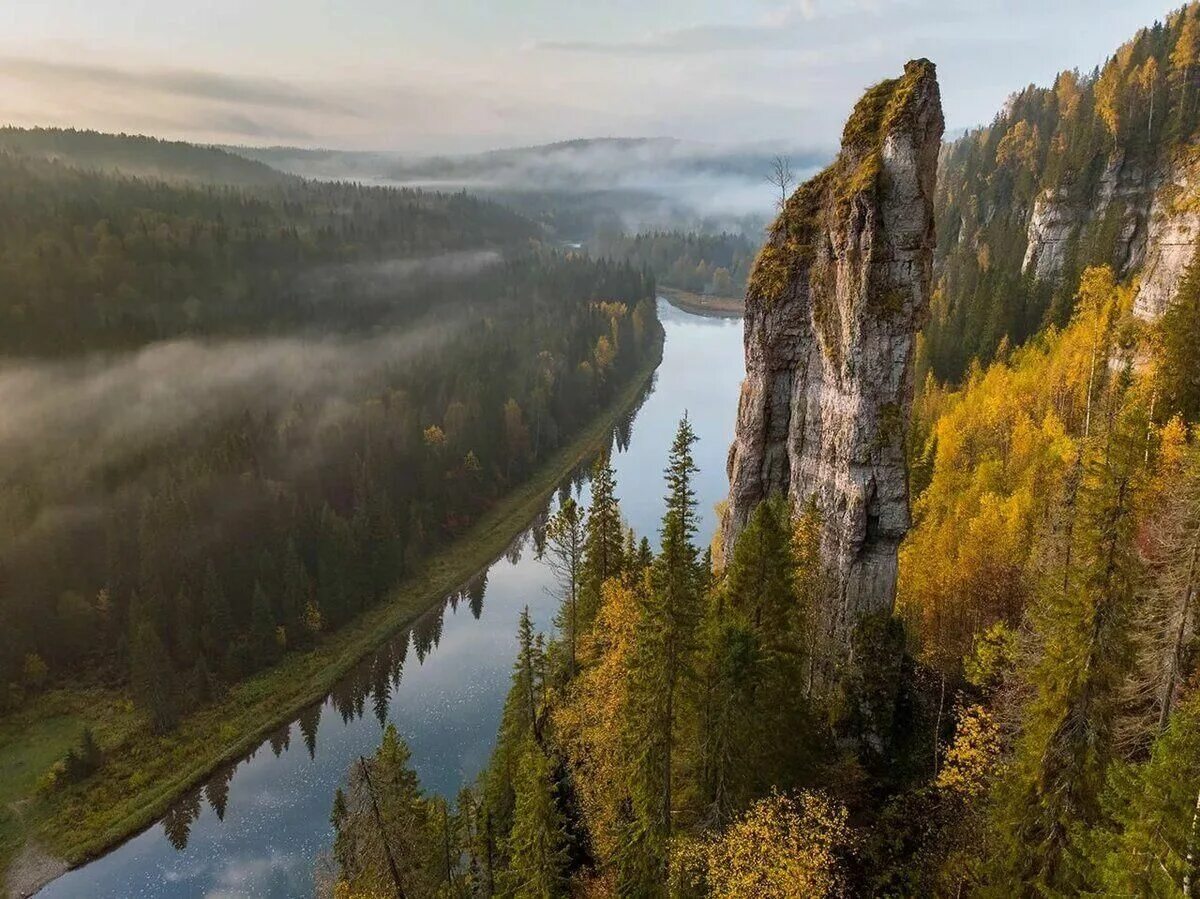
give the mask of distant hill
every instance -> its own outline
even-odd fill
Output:
[[[170,182],[213,183],[241,186],[282,184],[290,179],[288,175],[265,164],[219,148],[138,135],[114,134],[72,129],[2,127],[0,131],[0,151],[34,158],[59,161],[77,168],[113,174],[153,178]]]
[[[773,212],[775,195],[766,178],[778,149],[757,147],[727,148],[664,138],[598,138],[495,150],[472,154],[417,157],[393,153],[310,150],[282,147],[260,148],[227,147],[232,152],[297,175],[330,180],[343,179],[445,190],[465,190],[494,198],[547,225],[563,240],[587,240],[601,231],[693,230],[710,232],[735,231],[757,234]],[[791,166],[800,180],[827,162],[825,153],[813,151],[791,152]]]
[[[655,176],[677,179],[683,176],[711,176],[763,180],[778,149],[719,147],[667,138],[590,138],[456,155],[413,156],[398,153],[300,149],[288,147],[255,148],[230,146],[223,149],[286,171],[311,177],[401,181],[425,180],[483,184],[499,188],[565,189],[583,191],[643,184]],[[827,161],[824,152],[802,151],[791,154],[794,169],[815,168]]]

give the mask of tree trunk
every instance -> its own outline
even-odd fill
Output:
[[[1159,731],[1164,730],[1168,722],[1172,707],[1174,694],[1179,674],[1180,660],[1182,655],[1187,621],[1190,614],[1194,595],[1198,553],[1200,553],[1200,531],[1198,531],[1193,543],[1190,557],[1188,573],[1183,592],[1183,602],[1171,656],[1169,670],[1160,703]]]
[[[1195,866],[1195,843],[1198,826],[1198,820],[1200,820],[1200,791],[1198,791],[1193,813],[1186,851],[1184,875],[1182,881],[1182,892],[1184,897],[1191,897]]]

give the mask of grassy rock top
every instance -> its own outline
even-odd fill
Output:
[[[798,188],[787,201],[770,229],[770,237],[758,255],[748,284],[748,301],[758,300],[769,305],[782,297],[789,285],[813,261],[817,241],[827,226],[831,215],[845,217],[855,199],[861,196],[877,198],[883,171],[882,150],[889,134],[913,127],[923,83],[936,77],[934,64],[924,58],[907,63],[902,76],[880,82],[867,90],[854,108],[843,129],[840,153],[831,165]]]

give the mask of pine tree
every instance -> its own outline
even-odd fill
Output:
[[[653,859],[653,882],[663,882],[666,846],[671,834],[676,743],[682,703],[681,686],[693,669],[700,609],[698,550],[694,542],[696,528],[693,477],[696,471],[691,449],[696,439],[686,415],[679,425],[665,474],[668,490],[662,528],[662,551],[647,573],[649,589],[642,592],[639,627],[629,671],[631,711],[626,738],[635,759],[631,776],[632,816],[628,844],[640,860],[628,859],[630,872],[647,872],[646,859]]]
[[[587,516],[581,588],[580,628],[585,630],[594,620],[599,607],[601,587],[604,581],[620,574],[624,567],[623,534],[619,504],[615,494],[615,475],[608,453],[603,453],[594,463],[591,475],[591,507]]]
[[[158,733],[170,730],[179,718],[179,694],[176,675],[168,652],[162,640],[150,622],[142,618],[132,621],[132,635],[130,641],[130,688],[136,705],[148,715],[152,729]]]
[[[801,685],[806,668],[804,630],[805,615],[797,593],[796,570],[786,502],[778,498],[760,504],[737,539],[722,589],[710,599],[703,630],[699,747],[702,794],[710,824],[726,824],[733,812],[767,788],[794,780],[800,763],[805,759],[806,741],[800,736],[808,731]],[[779,741],[780,733],[794,734],[793,740]]]
[[[215,663],[220,664],[224,662],[234,633],[233,621],[229,603],[211,558],[206,564],[201,599],[203,621],[201,647],[209,659]]]
[[[280,648],[277,638],[276,626],[270,602],[261,584],[256,582],[254,586],[251,604],[250,643],[253,654],[253,664],[258,667],[271,663],[278,657]]]
[[[574,678],[577,666],[577,647],[580,624],[579,598],[583,563],[584,539],[583,514],[573,499],[568,498],[559,511],[551,518],[546,530],[547,548],[550,566],[558,582],[562,594],[560,607],[554,621],[566,646],[568,668],[567,677]]]
[[[1195,694],[1186,700],[1153,746],[1147,761],[1138,764],[1116,763],[1109,776],[1102,804],[1105,813],[1095,827],[1077,829],[1073,834],[1077,854],[1086,860],[1086,886],[1090,894],[1120,896],[1192,896],[1200,870],[1200,702]]]
[[[512,828],[508,844],[510,861],[504,879],[510,894],[519,899],[554,899],[567,895],[565,870],[567,859],[566,837],[562,814],[557,803],[550,761],[535,742],[529,741],[522,755],[515,779],[516,801]]]
[[[1164,313],[1159,326],[1161,338],[1161,357],[1158,376],[1162,394],[1161,407],[1167,417],[1175,413],[1181,414],[1186,421],[1193,422],[1200,421],[1200,340],[1196,339],[1200,331],[1200,256],[1196,256],[1188,267],[1174,300]]]
[[[310,596],[310,584],[307,572],[297,550],[294,539],[289,539],[286,546],[282,567],[280,604],[282,620],[290,632],[299,634],[304,631],[303,622]]]
[[[335,827],[334,855],[339,868],[339,878],[351,894],[384,895],[436,896],[445,882],[445,846],[433,814],[433,805],[424,796],[411,762],[411,753],[393,725],[388,725],[374,757],[353,762],[347,789],[335,794],[331,820]]]
[[[1071,553],[1062,553],[1066,571],[1048,571],[1045,598],[1035,614],[1042,653],[1028,677],[1035,694],[1025,714],[1015,762],[997,807],[1004,851],[997,854],[993,878],[999,883],[1024,884],[1034,890],[1071,892],[1080,888],[1079,860],[1068,854],[1072,829],[1094,825],[1099,815],[1099,799],[1107,768],[1114,755],[1114,733],[1121,688],[1132,662],[1130,623],[1138,565],[1132,538],[1144,424],[1120,423],[1105,447],[1095,447],[1079,492],[1079,519],[1068,532]]]
[[[543,685],[540,673],[544,667],[544,658],[537,635],[534,630],[528,606],[522,609],[518,625],[518,653],[514,665],[508,705],[505,710],[504,739],[511,745],[518,745],[526,735],[532,735],[537,742],[541,743],[541,694]]]

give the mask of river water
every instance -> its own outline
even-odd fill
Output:
[[[383,722],[393,722],[407,741],[423,788],[452,798],[484,768],[493,745],[515,655],[518,613],[527,604],[539,629],[549,630],[556,602],[551,594],[552,574],[536,553],[538,521],[471,583],[367,658],[326,699],[265,741],[248,758],[217,773],[204,786],[179,802],[164,820],[104,856],[51,882],[38,897],[298,897],[312,895],[316,876],[327,867],[333,832],[328,820],[334,791],[346,778],[351,762],[377,748]],[[717,525],[713,505],[726,494],[725,456],[733,434],[738,388],[743,375],[741,321],[696,316],[659,301],[659,313],[666,331],[665,353],[652,387],[639,408],[614,433],[614,464],[623,515],[636,532],[656,543],[665,490],[662,474],[678,419],[687,412],[700,439],[695,448],[701,540],[707,541]],[[587,480],[579,474],[562,487],[587,502]]]

